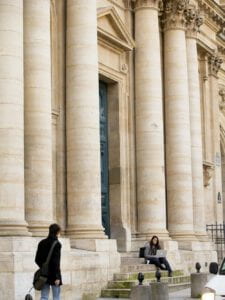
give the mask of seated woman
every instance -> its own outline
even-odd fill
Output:
[[[150,262],[150,264],[154,264],[156,267],[161,269],[162,270],[168,270],[168,276],[171,277],[172,277],[172,270],[169,263],[166,258],[167,257],[153,257],[156,256],[157,250],[160,250],[161,248],[159,244],[159,240],[157,236],[153,236],[150,242],[148,242],[145,246],[145,251],[144,255],[147,263]]]

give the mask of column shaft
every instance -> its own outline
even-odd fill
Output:
[[[0,55],[0,235],[23,235],[28,233],[25,221],[24,210],[24,137],[23,98],[23,0],[17,0],[12,1],[8,0],[2,0],[0,3],[0,42],[1,46]]]
[[[101,172],[100,163],[99,101],[98,80],[97,30],[96,1],[68,0],[67,3],[67,109],[67,176],[68,198],[68,232],[72,238],[76,239],[91,238],[105,238],[101,222],[101,185],[100,176]]]
[[[195,233],[200,240],[206,239],[206,233],[205,214],[204,201],[203,178],[203,170],[202,135],[201,121],[200,96],[200,89],[198,64],[197,45],[196,41],[197,35],[197,29],[203,24],[199,22],[200,17],[195,8],[194,7],[187,10],[188,26],[187,37],[186,41],[187,53],[188,80],[189,90],[190,120],[191,132],[191,146],[192,168],[192,178],[193,200],[193,205],[194,229]]]
[[[163,114],[162,101],[162,85],[160,43],[158,13],[158,1],[152,0],[146,2],[142,1],[138,1],[136,5],[135,18],[135,34],[136,46],[135,61],[136,113],[136,144],[137,166],[137,186],[138,208],[138,227],[139,235],[148,237],[154,234],[164,237],[168,235],[166,228],[165,185],[164,162]]]
[[[164,39],[165,79],[165,102],[166,124],[166,154],[167,174],[168,218],[168,228],[171,236],[178,240],[194,239],[193,224],[193,211],[192,188],[191,153],[190,123],[189,108],[188,80],[187,67],[187,60],[185,30],[184,24],[185,24],[184,16],[185,6],[179,6],[179,0],[168,1],[168,6],[165,10],[167,14],[166,19]]]
[[[219,108],[219,94],[218,77],[218,73],[223,61],[221,58],[216,55],[213,55],[208,58],[209,68],[209,72],[210,94],[210,98],[212,106],[211,105],[212,121],[212,130],[213,158],[215,166],[214,176],[213,180],[214,190],[213,198],[214,198],[215,207],[216,223],[223,223],[223,214],[222,199],[218,199],[219,193],[222,198],[222,187],[221,164],[221,159],[220,130],[219,113],[220,115]]]
[[[28,222],[30,230],[35,235],[42,235],[46,233],[49,225],[53,220],[52,185],[52,140],[51,97],[51,51],[50,28],[50,0],[24,0],[24,45],[25,90],[25,183],[26,205],[26,219]]]

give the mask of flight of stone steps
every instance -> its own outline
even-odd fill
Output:
[[[121,269],[120,273],[114,274],[114,279],[108,283],[107,288],[103,289],[101,293],[101,297],[106,298],[129,298],[132,287],[138,284],[137,278],[139,271],[143,273],[145,277],[144,284],[148,286],[150,282],[156,282],[155,273],[156,269],[154,265],[144,264],[144,259],[138,257],[138,253],[129,253],[129,255],[126,254],[121,255]],[[165,271],[161,271],[161,282],[167,282],[169,287],[170,292],[181,290],[190,287],[190,276],[184,275],[183,270],[174,270],[173,273],[173,277],[167,277],[168,273]]]

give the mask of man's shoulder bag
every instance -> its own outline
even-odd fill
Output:
[[[39,269],[34,273],[33,284],[35,290],[41,290],[44,286],[47,281],[48,277],[48,269],[50,260],[55,246],[58,242],[59,241],[54,241],[54,242],[51,247],[46,260],[45,262],[40,269]]]

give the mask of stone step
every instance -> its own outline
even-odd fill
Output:
[[[129,286],[129,284],[128,283],[127,286],[125,282],[124,288],[109,288],[102,290],[101,295],[101,297],[110,298],[128,298],[130,297],[131,287],[135,285],[136,281]],[[179,278],[180,277],[176,278],[174,277],[165,279],[165,283],[166,282],[168,282],[169,288],[169,292],[173,292],[185,289],[190,287],[190,277],[188,276],[182,276]],[[150,281],[152,282],[156,281],[154,280]],[[146,280],[146,284],[148,285],[148,283]],[[160,280],[163,282],[164,280]]]
[[[135,251],[130,251],[132,252],[120,252],[121,258],[125,257],[138,258],[139,258],[139,252]]]
[[[125,265],[121,265],[120,270],[122,273],[137,272],[143,272],[156,271],[156,269],[155,265],[151,264],[129,264]]]
[[[144,258],[134,257],[121,257],[121,265],[132,265],[141,264],[145,264],[145,260]]]
[[[131,280],[127,281],[110,281],[108,284],[108,288],[111,289],[123,289],[121,288],[127,289],[131,289],[133,286],[138,285],[138,280]],[[190,282],[190,276],[175,276],[173,277],[163,277],[161,278],[161,282],[165,282],[170,284],[171,285],[173,284],[188,283]],[[156,282],[156,279],[154,279],[156,278],[148,279],[143,282],[147,285],[151,283],[152,282]]]
[[[114,281],[131,280],[137,280],[138,274],[139,272],[123,272],[119,273],[115,273],[114,276]],[[149,270],[141,272],[144,274],[146,280],[147,279],[154,279],[155,277],[155,271]],[[179,270],[175,270],[174,272],[173,270],[173,276],[184,276],[183,271]],[[167,271],[161,271],[161,276],[163,277],[167,277],[168,273]],[[148,264],[147,266],[149,266]]]

